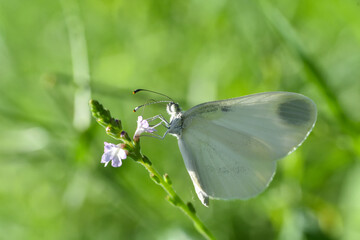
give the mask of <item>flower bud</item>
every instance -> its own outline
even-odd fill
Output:
[[[129,136],[126,131],[122,131],[120,134],[120,138],[122,138],[126,140],[127,141],[131,141],[131,140]]]
[[[168,174],[166,173],[163,177],[166,183],[169,183],[167,184],[172,185],[172,182]]]
[[[196,214],[196,211],[192,203],[190,202],[188,202],[187,205],[188,209],[193,213]]]
[[[160,179],[155,175],[151,173],[150,176],[153,181],[158,184],[160,183]]]
[[[143,162],[148,165],[151,166],[152,164],[150,160],[144,155],[142,158]]]
[[[121,120],[113,118],[111,118],[110,122],[110,126],[111,124],[117,131],[121,131],[122,129],[122,127]]]
[[[173,197],[169,195],[165,198],[169,201],[169,202],[176,206],[180,204],[178,203],[181,203],[181,199],[176,195]]]
[[[122,128],[121,121],[119,119],[115,119],[115,122],[119,129],[120,128],[121,129]]]
[[[170,197],[172,196],[167,195],[166,198],[169,202],[175,206],[177,205],[177,203],[174,198]]]

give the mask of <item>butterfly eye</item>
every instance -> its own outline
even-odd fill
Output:
[[[178,104],[171,102],[173,103],[169,103],[167,106],[167,111],[171,116],[171,114],[180,112],[180,106],[179,108]]]
[[[172,106],[172,103],[168,103],[170,104],[167,104],[166,110],[168,113],[169,114],[173,113],[172,112],[172,108],[171,110]]]

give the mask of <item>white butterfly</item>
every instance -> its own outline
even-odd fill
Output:
[[[161,119],[168,129],[163,137],[168,133],[177,137],[179,147],[187,169],[199,198],[205,206],[209,206],[209,198],[220,199],[248,199],[261,193],[270,184],[276,169],[276,160],[280,159],[292,152],[304,141],[314,127],[317,116],[316,104],[310,99],[300,94],[287,92],[266,92],[231,99],[209,102],[198,105],[184,112],[180,108],[178,104],[172,101],[167,104],[167,111],[171,117],[169,123],[160,115],[154,117],[149,120]]]

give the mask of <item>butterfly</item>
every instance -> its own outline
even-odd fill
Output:
[[[266,92],[229,99],[202,103],[186,111],[182,111],[179,105],[172,100],[167,102],[167,111],[171,117],[169,122],[159,114],[149,120],[160,119],[167,129],[162,139],[169,133],[177,138],[180,151],[198,197],[204,206],[209,206],[209,198],[216,199],[248,199],[258,195],[266,189],[273,178],[276,170],[276,161],[291,153],[301,145],[311,132],[315,124],[317,116],[317,109],[315,103],[309,98],[301,94],[289,92]],[[140,89],[134,92],[144,90]]]

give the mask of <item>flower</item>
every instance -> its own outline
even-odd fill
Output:
[[[157,130],[155,128],[150,126],[147,120],[143,119],[143,117],[142,116],[138,116],[137,124],[137,128],[135,132],[134,137],[138,137],[144,132],[152,133]]]
[[[116,145],[111,143],[104,142],[104,153],[102,156],[101,163],[103,163],[106,165],[103,167],[106,167],[109,162],[112,161],[112,164],[110,164],[114,167],[120,167],[122,164],[122,160],[127,158],[127,156],[125,150],[120,147],[120,145]]]

